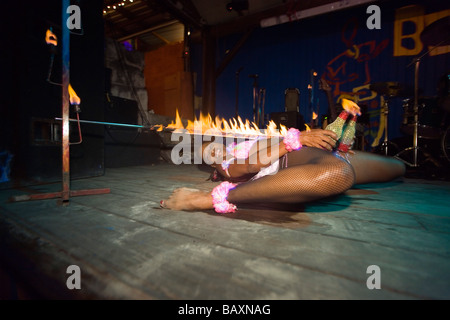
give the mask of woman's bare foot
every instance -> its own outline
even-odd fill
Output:
[[[169,198],[161,201],[161,207],[173,210],[201,210],[214,209],[213,204],[212,197],[210,192],[187,188],[180,188],[175,190]]]

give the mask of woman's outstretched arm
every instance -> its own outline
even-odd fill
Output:
[[[246,159],[236,159],[229,163],[228,173],[222,168],[221,164],[213,164],[213,166],[219,173],[225,177],[233,178],[237,178],[252,174],[259,172],[263,168],[269,166],[284,155],[288,153],[286,146],[283,141],[278,138],[272,138],[274,139],[269,139],[258,141],[252,146]],[[309,131],[302,131],[300,135],[300,141],[303,146],[314,147],[331,151],[334,146],[335,146],[337,137],[335,133],[329,130],[318,129],[314,129]]]

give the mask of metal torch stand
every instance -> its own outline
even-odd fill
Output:
[[[98,189],[80,190],[74,191],[70,190],[70,158],[69,125],[69,94],[68,90],[70,75],[69,69],[70,57],[70,32],[65,22],[66,22],[69,15],[65,12],[70,4],[70,0],[62,0],[62,85],[62,166],[62,190],[58,192],[15,196],[10,199],[11,202],[20,201],[39,200],[57,198],[61,199],[61,204],[68,205],[70,197],[90,195],[106,194],[111,192],[109,188]]]

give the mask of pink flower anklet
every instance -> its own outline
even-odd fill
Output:
[[[235,205],[228,202],[227,199],[229,191],[230,190],[236,187],[236,184],[231,183],[227,181],[224,181],[213,189],[211,195],[212,195],[214,208],[217,213],[232,213],[234,212],[238,209]]]

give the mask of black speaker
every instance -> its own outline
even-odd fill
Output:
[[[110,68],[105,68],[105,91],[106,93],[110,93],[111,92],[112,80],[112,69]]]
[[[299,112],[294,111],[290,111],[288,112],[275,112],[270,114],[271,119],[279,128],[281,124],[288,128],[296,128],[300,130],[304,130],[306,129],[303,117]]]
[[[120,123],[129,124],[138,124],[138,116],[139,112],[137,101],[114,96],[109,96],[109,97],[105,104],[105,112],[104,114],[106,122]],[[122,129],[126,127],[112,127],[112,129]]]
[[[155,131],[151,131],[138,128],[115,125],[105,125],[105,168],[112,168],[154,164],[159,161],[161,139]],[[138,124],[139,112],[139,108],[136,101],[114,96],[110,96],[105,105],[105,121],[116,124]]]
[[[140,129],[134,129],[128,130],[125,128],[116,127],[112,129],[114,127],[107,126],[105,129],[105,168],[112,168],[145,165],[154,164],[159,162],[161,140],[155,131],[144,130]]]
[[[285,90],[285,111],[288,112],[294,111],[299,112],[299,97],[300,93],[298,89],[296,88],[289,88]]]

